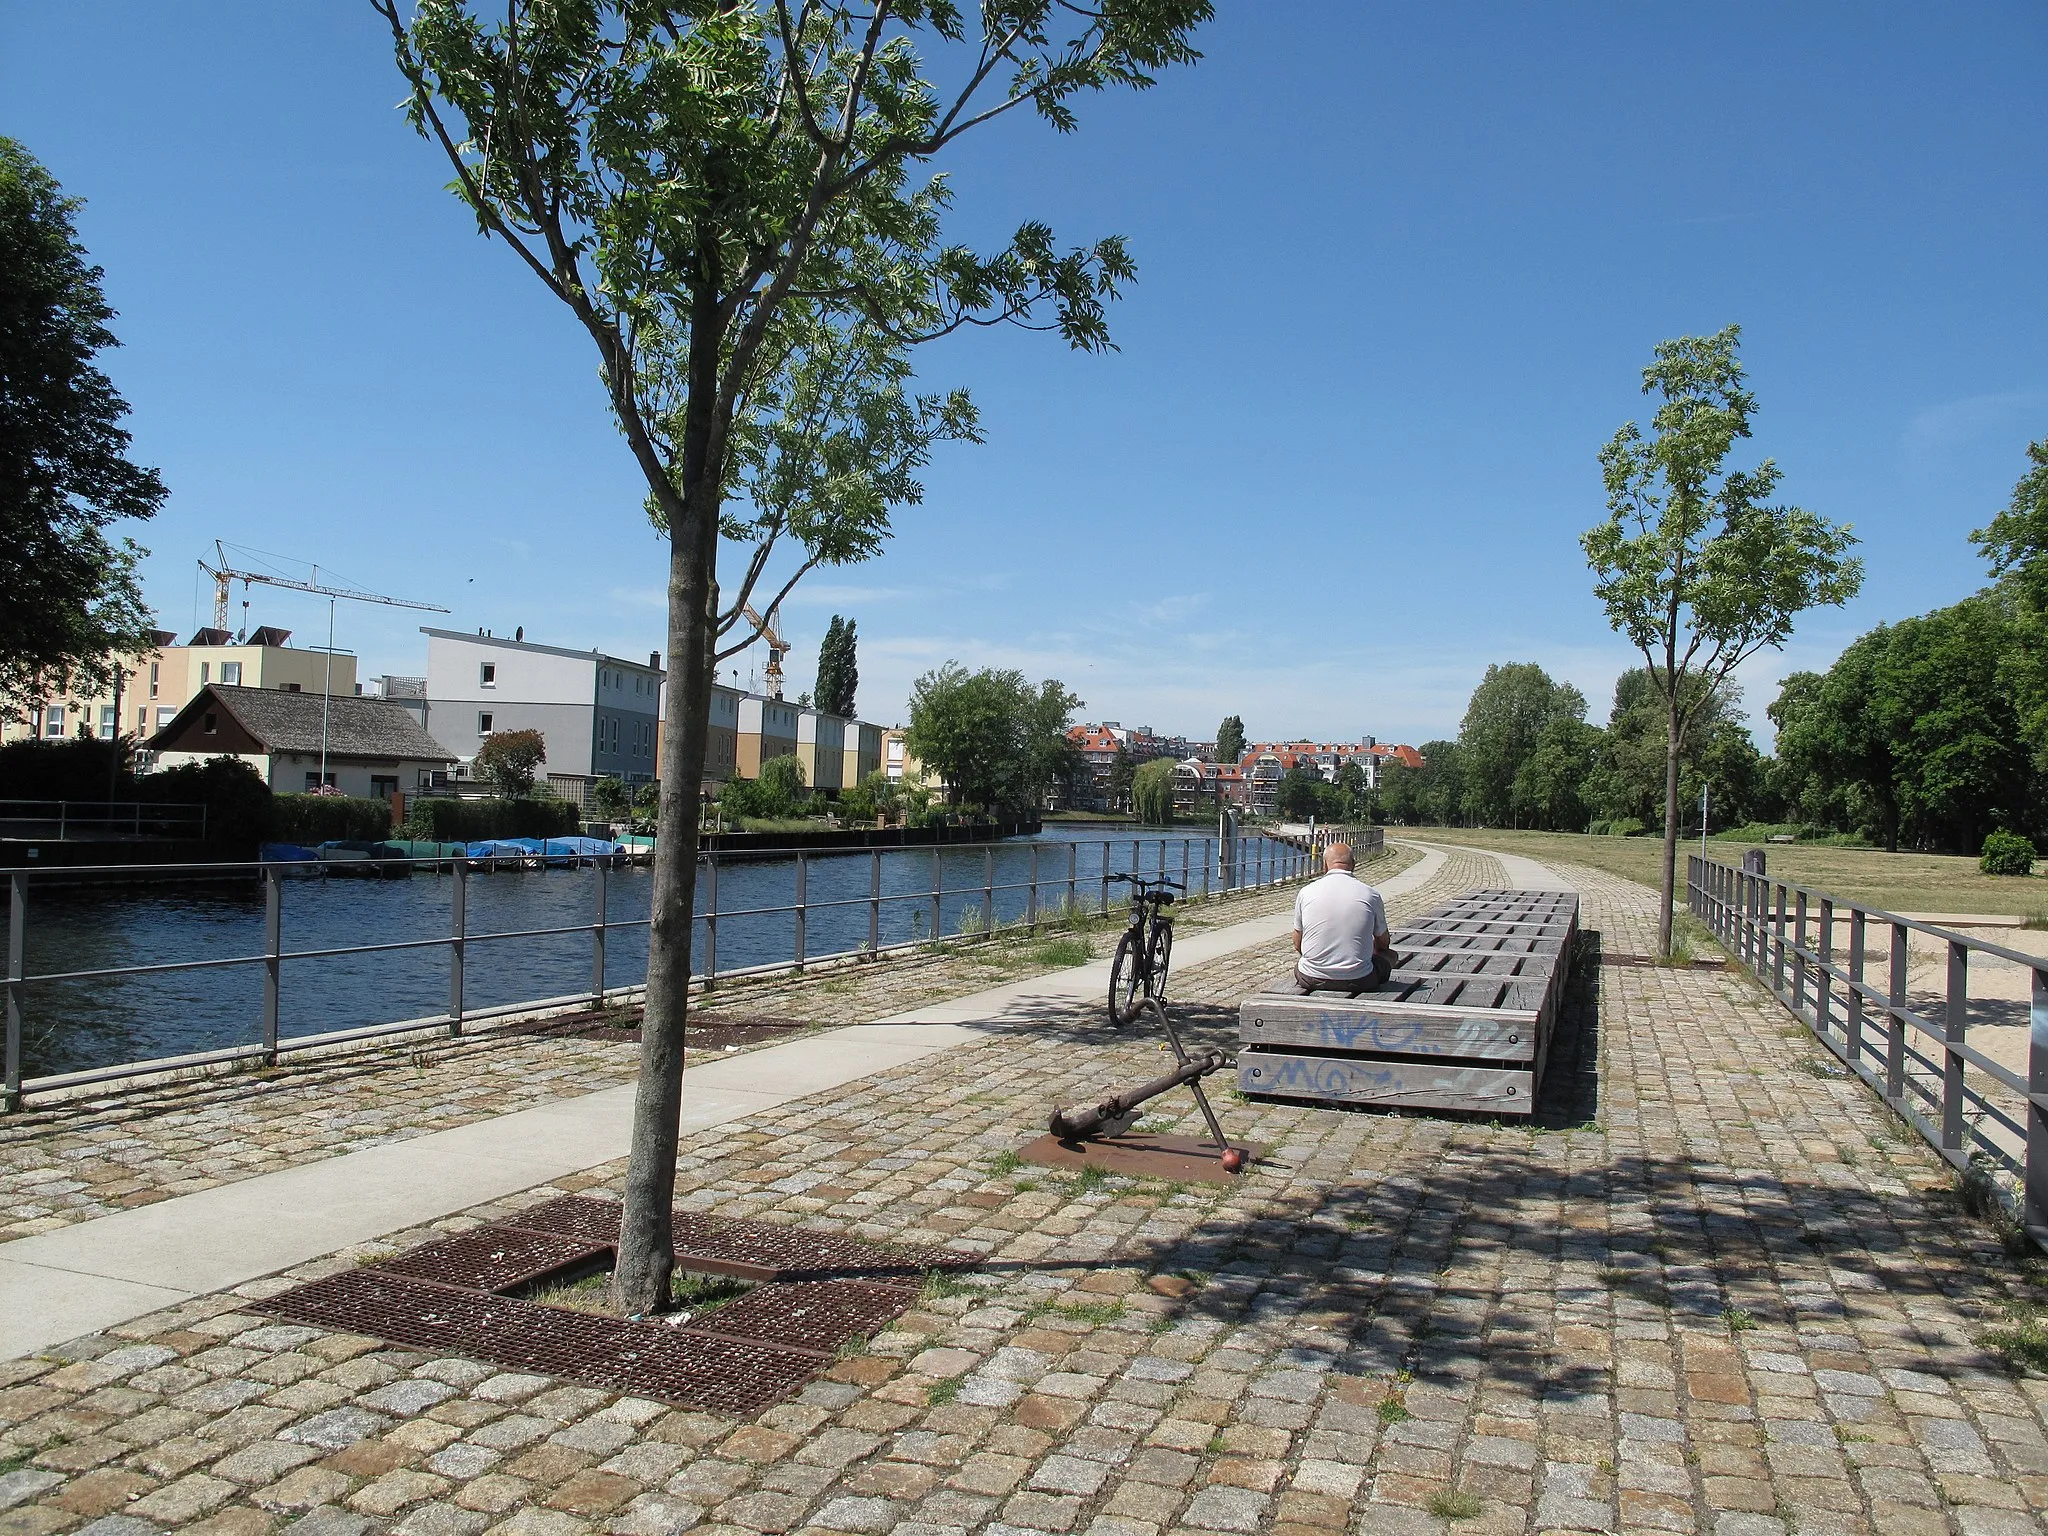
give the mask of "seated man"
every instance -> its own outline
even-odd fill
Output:
[[[1293,938],[1297,954],[1296,981],[1305,992],[1328,990],[1357,991],[1379,986],[1389,979],[1395,961],[1381,893],[1355,876],[1353,851],[1347,843],[1331,843],[1322,854],[1326,874],[1297,893]]]

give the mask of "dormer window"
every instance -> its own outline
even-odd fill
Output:
[[[202,727],[204,734],[217,734],[217,715],[210,711],[205,713],[203,717]]]
[[[480,664],[480,687],[494,688],[496,684],[496,668],[495,663],[486,662]]]

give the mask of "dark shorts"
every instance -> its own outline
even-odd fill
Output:
[[[1354,979],[1337,980],[1307,977],[1297,968],[1295,975],[1296,983],[1304,993],[1327,992],[1355,993],[1373,989],[1385,984],[1391,977],[1395,957],[1384,951],[1373,956],[1373,969],[1370,976]]]

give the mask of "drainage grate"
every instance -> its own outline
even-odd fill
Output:
[[[518,1214],[512,1221],[423,1245],[387,1261],[307,1283],[256,1304],[257,1310],[296,1321],[381,1338],[397,1345],[472,1356],[483,1361],[733,1416],[751,1416],[809,1382],[841,1346],[883,1328],[911,1304],[924,1271],[934,1268],[972,1268],[975,1258],[941,1249],[879,1246],[833,1233],[675,1212],[678,1268],[741,1274],[770,1281],[706,1315],[697,1327],[625,1320],[545,1305],[498,1293],[605,1259],[617,1240],[621,1210],[614,1202],[566,1195]]]
[[[384,1272],[482,1291],[504,1291],[609,1257],[610,1244],[575,1237],[489,1226],[410,1249],[379,1266]]]
[[[714,1310],[691,1329],[747,1341],[762,1341],[816,1351],[827,1357],[853,1340],[867,1337],[896,1319],[906,1307],[906,1293],[901,1287],[853,1280],[831,1280],[762,1285]]]
[[[679,1267],[763,1279],[804,1279],[832,1275],[908,1285],[916,1283],[926,1270],[973,1268],[978,1259],[941,1248],[881,1245],[807,1228],[727,1219],[679,1210],[674,1216],[674,1241]],[[620,1208],[612,1202],[566,1195],[506,1218],[523,1229],[610,1245],[617,1243]]]
[[[817,1354],[761,1339],[738,1340],[662,1324],[596,1316],[478,1292],[455,1290],[390,1273],[373,1266],[318,1280],[262,1302],[261,1310],[289,1319],[381,1338],[396,1344],[472,1356],[514,1369],[548,1375],[734,1416],[750,1416],[810,1381],[821,1363]]]

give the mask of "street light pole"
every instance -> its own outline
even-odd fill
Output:
[[[322,740],[319,775],[319,787],[323,792],[327,786],[327,769],[331,696],[332,666],[336,599],[330,595],[330,620],[326,650],[325,675],[323,686]],[[317,565],[314,569],[314,578],[317,583]]]

